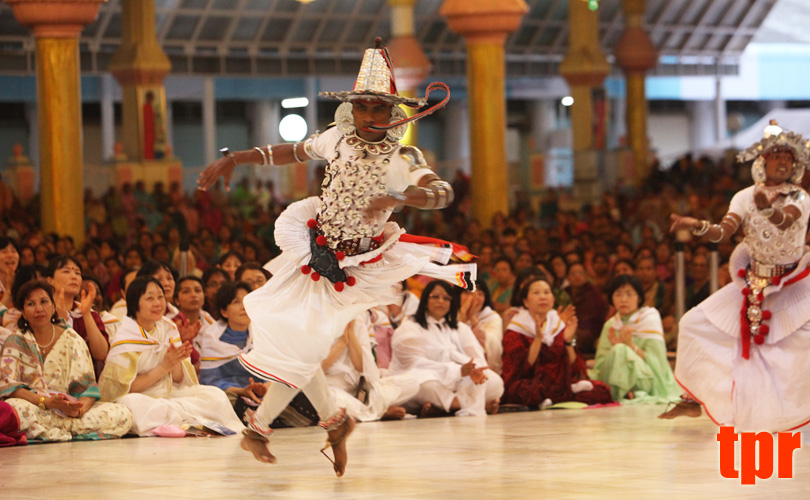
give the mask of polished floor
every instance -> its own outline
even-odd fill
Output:
[[[739,480],[720,477],[717,429],[707,418],[662,421],[655,418],[661,406],[627,406],[602,408],[503,414],[486,418],[448,418],[360,424],[349,442],[350,461],[345,477],[335,478],[328,461],[318,452],[326,433],[316,428],[283,430],[275,432],[271,449],[278,458],[277,465],[261,465],[239,447],[239,438],[148,438],[101,442],[83,442],[0,449],[0,499],[50,498],[105,499],[210,499],[255,498],[309,499],[547,499],[620,498],[624,500],[661,498],[674,499],[808,498],[810,482],[810,455],[803,448],[795,451],[793,478],[760,480],[753,486],[741,486]]]

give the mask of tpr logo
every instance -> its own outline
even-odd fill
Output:
[[[719,459],[721,476],[725,478],[740,478],[741,484],[746,485],[754,485],[757,478],[764,479],[772,477],[774,470],[774,436],[767,432],[744,432],[739,434],[740,448],[740,470],[735,470],[735,444],[738,440],[738,436],[733,427],[721,427],[717,437],[720,449]],[[793,452],[801,447],[801,433],[782,432],[777,434],[778,460],[778,478],[793,478]]]

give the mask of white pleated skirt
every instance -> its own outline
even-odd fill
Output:
[[[338,292],[333,283],[323,277],[316,281],[300,269],[310,261],[310,238],[307,220],[316,218],[319,200],[313,197],[291,204],[276,221],[275,238],[283,253],[274,262],[274,275],[264,286],[245,296],[244,305],[250,318],[254,347],[249,353],[240,356],[240,360],[247,370],[259,378],[280,382],[296,388],[303,388],[319,368],[334,342],[343,332],[346,325],[359,314],[375,306],[394,303],[398,299],[402,281],[418,273],[444,280],[463,287],[477,278],[475,264],[458,264],[446,265],[452,253],[451,249],[403,242],[398,239],[405,232],[392,222],[385,223],[382,246],[374,251],[346,258],[339,263],[347,275],[356,278],[355,286],[346,286]],[[360,264],[381,255],[380,261],[369,264]]]

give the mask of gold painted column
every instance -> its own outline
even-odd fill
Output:
[[[628,142],[632,152],[635,171],[635,184],[639,186],[648,175],[649,164],[648,157],[647,110],[646,92],[645,88],[646,72],[657,64],[658,54],[649,37],[642,27],[643,17],[646,6],[646,0],[623,0],[622,7],[626,20],[626,28],[615,49],[616,64],[624,71],[626,79],[626,118]]]
[[[82,127],[80,93],[78,41],[82,28],[96,19],[102,0],[6,0],[20,24],[33,28],[36,46],[37,99],[39,118],[40,158],[41,223],[43,231],[72,236],[77,246],[82,245],[85,237],[84,222],[82,159]]]
[[[574,164],[574,195],[577,201],[583,203],[597,199],[601,193],[601,181],[598,174],[599,151],[595,148],[593,132],[594,115],[593,111],[594,105],[592,97],[594,90],[600,88],[611,67],[601,49],[599,37],[598,12],[590,10],[587,2],[580,0],[569,0],[569,48],[559,70],[569,85],[574,102],[570,108],[573,142]]]
[[[416,97],[417,89],[431,71],[431,65],[414,34],[413,9],[416,0],[388,0],[388,4],[391,9],[391,28],[392,38],[387,45],[394,67],[394,75],[399,93],[402,97]],[[410,123],[405,135],[401,141],[404,144],[417,145],[417,121]],[[412,108],[402,105],[403,109],[410,118],[416,111]]]
[[[507,215],[509,208],[506,147],[505,65],[504,43],[507,35],[517,28],[528,9],[524,0],[502,0],[495,2],[488,0],[445,0],[439,14],[445,17],[450,28],[464,37],[467,45],[467,77],[470,126],[471,166],[471,188],[473,216],[485,227],[490,227],[493,215],[499,212]]]

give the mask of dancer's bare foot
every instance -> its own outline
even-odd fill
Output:
[[[332,463],[337,476],[340,477],[344,474],[348,458],[346,444],[346,440],[355,428],[356,422],[353,417],[349,417],[336,429],[328,432],[327,446],[322,449],[322,452]],[[334,456],[334,461],[323,451],[331,445]]]
[[[404,419],[407,413],[405,408],[400,406],[391,406],[381,418],[381,420],[399,420]]]
[[[673,419],[682,416],[695,417],[699,417],[703,414],[699,403],[690,401],[680,401],[673,408],[663,413],[658,416],[659,419]]]
[[[257,437],[250,437],[246,435],[242,437],[241,448],[252,453],[255,459],[261,462],[271,464],[276,462],[276,457],[270,453],[268,446],[269,442],[263,439]]]
[[[486,403],[485,409],[487,414],[491,415],[493,414],[497,414],[499,409],[499,399],[495,399]]]
[[[433,406],[430,402],[425,402],[420,411],[419,418],[431,418],[447,416],[449,414],[441,409]]]

